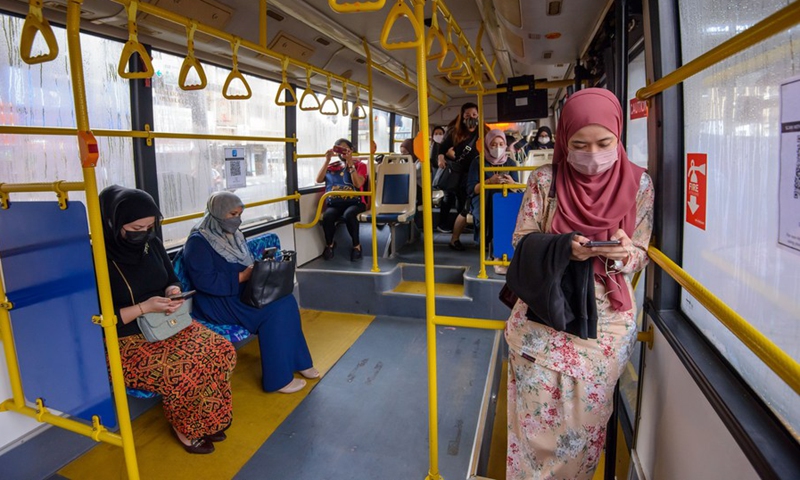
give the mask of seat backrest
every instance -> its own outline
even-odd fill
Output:
[[[537,167],[551,163],[552,163],[554,149],[546,149],[542,150],[530,150],[523,166],[533,166]],[[521,183],[527,183],[527,179],[531,172],[529,171],[522,171],[520,177]]]
[[[386,155],[378,172],[376,183],[376,213],[401,213],[414,211],[416,203],[416,166],[410,155]]]

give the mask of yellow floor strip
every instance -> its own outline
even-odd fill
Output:
[[[463,284],[453,284],[435,283],[435,296],[441,296],[460,297],[464,296],[464,288]],[[425,282],[401,281],[396,288],[392,290],[392,292],[425,295]]]
[[[318,381],[309,381],[309,386],[296,394],[266,393],[262,391],[260,379],[260,357],[257,341],[252,341],[237,351],[238,361],[232,380],[233,389],[234,421],[227,433],[229,439],[215,445],[216,451],[209,455],[191,455],[185,452],[171,434],[160,407],[152,408],[133,422],[133,428],[141,479],[169,479],[232,478],[294,409],[308,394]],[[303,328],[315,365],[323,375],[336,363],[371,323],[373,316],[301,310]],[[73,480],[96,479],[123,479],[127,477],[121,448],[101,444],[59,471],[60,475]]]

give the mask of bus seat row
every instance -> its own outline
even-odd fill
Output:
[[[239,342],[246,339],[251,335],[249,331],[240,326],[234,325],[223,325],[210,323],[200,319],[195,319],[196,321],[233,343]],[[248,239],[247,244],[254,258],[260,258],[266,248],[273,247],[280,249],[280,239],[276,234],[268,232]],[[185,273],[182,252],[181,250],[173,259],[173,265],[175,272],[182,284],[182,291],[190,291],[192,287]],[[132,397],[139,398],[152,398],[157,396],[158,393],[130,388],[126,388],[127,394]]]

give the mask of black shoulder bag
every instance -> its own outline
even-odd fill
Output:
[[[474,137],[464,148],[458,158],[454,160],[446,160],[446,164],[445,168],[438,168],[434,176],[431,188],[445,191],[454,190],[459,186],[461,177],[463,171],[462,162],[464,158],[471,153],[474,147],[477,137]]]
[[[295,252],[283,250],[278,258],[272,252],[254,263],[252,274],[241,295],[240,300],[244,303],[256,308],[261,308],[276,300],[292,294],[294,287],[294,279],[296,259]]]

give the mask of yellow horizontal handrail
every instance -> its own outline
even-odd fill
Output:
[[[132,130],[119,130],[97,129],[91,131],[95,136],[104,137],[160,138],[181,139],[246,141],[269,142],[297,143],[297,138],[250,136],[206,134],[199,134],[179,133]],[[0,126],[0,134],[52,135],[61,136],[65,136],[76,135],[78,131],[74,128],[48,127],[8,126]]]
[[[101,441],[120,447],[122,446],[122,437],[103,428],[96,432],[94,427],[69,418],[44,411],[39,411],[33,407],[25,406],[18,406],[10,399],[0,403],[0,412],[7,411],[12,411],[55,426]]]
[[[499,330],[505,329],[506,321],[501,320],[479,319],[472,319],[457,317],[435,315],[432,322],[436,325],[451,326],[467,328],[473,328]]]
[[[301,198],[299,193],[294,193],[296,194],[255,202],[247,203],[243,206],[247,208],[293,200],[297,201]],[[162,220],[161,224],[165,225],[199,218],[204,216],[205,212],[198,212],[194,213],[173,217],[166,218]]]
[[[794,2],[700,56],[651,84],[638,90],[635,96],[641,100],[646,100],[667,89],[680,83],[703,70],[732,56],[737,53],[750,47],[795,25],[800,23],[800,2]]]
[[[800,394],[800,365],[742,317],[718,298],[658,249],[651,246],[648,250],[648,256],[706,308],[746,346],[788,385],[796,392]]]
[[[575,81],[571,79],[566,79],[562,80],[544,81],[535,80],[535,89],[552,89],[563,88],[574,85]],[[482,93],[486,95],[507,92],[507,88],[495,88],[486,90]],[[529,89],[529,85],[519,85],[512,87],[512,91],[524,91]]]
[[[6,183],[0,183],[0,192],[8,193],[39,192],[82,191],[86,188],[83,182],[76,182],[58,181],[56,182],[47,182],[25,183],[16,184]]]
[[[350,197],[359,197],[363,196],[368,197],[372,197],[372,191],[330,191],[325,193],[320,197],[315,216],[311,223],[306,224],[300,223],[294,223],[295,228],[301,228],[306,229],[314,227],[318,223],[321,216],[323,207],[325,203],[324,200],[331,196]]]

